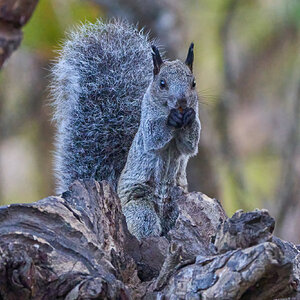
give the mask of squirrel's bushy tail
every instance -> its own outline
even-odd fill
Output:
[[[64,192],[74,180],[94,178],[98,180],[107,180],[115,186],[126,161],[126,157],[139,124],[142,98],[150,82],[152,75],[152,63],[150,43],[146,36],[126,22],[114,21],[107,24],[98,21],[94,24],[84,24],[69,34],[68,38],[64,43],[58,59],[52,69],[52,91],[54,107],[54,118],[57,124],[55,167],[57,182],[57,192]]]

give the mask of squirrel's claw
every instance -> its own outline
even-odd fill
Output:
[[[192,125],[190,124],[194,121],[196,114],[193,108],[187,108],[184,113],[183,116],[183,126],[187,126]]]
[[[176,109],[171,109],[170,113],[167,120],[167,125],[172,126],[176,128],[181,128],[183,125],[183,115]]]

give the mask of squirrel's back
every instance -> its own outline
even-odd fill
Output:
[[[52,69],[53,78],[52,85],[55,112],[53,117],[57,123],[56,155],[55,164],[57,183],[57,192],[64,192],[74,180],[94,178],[98,180],[107,180],[115,186],[126,161],[127,154],[139,125],[142,98],[152,78],[152,68],[151,47],[147,37],[126,22],[113,21],[107,24],[98,21],[94,24],[86,24],[71,33],[64,43],[58,59]]]

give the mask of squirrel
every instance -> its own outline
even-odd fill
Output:
[[[54,110],[54,119],[57,124],[55,167],[58,193],[64,192],[75,179],[83,180],[92,178],[98,181],[106,180],[117,190],[129,231],[139,239],[149,236],[166,234],[174,223],[177,216],[175,206],[169,198],[171,188],[179,186],[187,190],[186,169],[188,159],[197,153],[201,127],[198,112],[198,99],[195,80],[192,70],[194,55],[192,42],[185,63],[178,60],[166,61],[162,59],[157,47],[151,45],[147,35],[125,21],[112,21],[106,24],[99,20],[94,24],[89,23],[82,25],[72,32],[64,43],[58,59],[52,68],[52,90]]]

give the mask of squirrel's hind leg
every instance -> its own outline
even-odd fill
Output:
[[[123,206],[123,212],[126,218],[127,227],[131,233],[140,240],[141,238],[151,236],[160,236],[162,231],[159,217],[155,210],[153,202],[146,200],[132,200]]]

